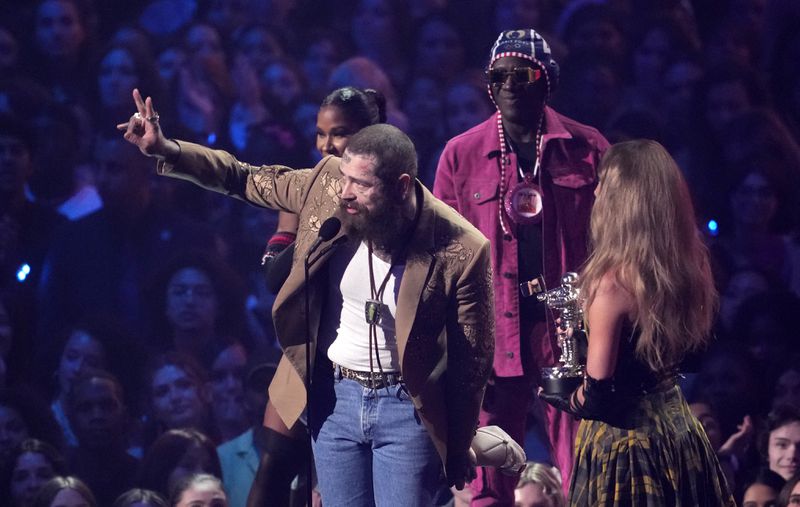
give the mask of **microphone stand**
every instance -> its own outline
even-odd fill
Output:
[[[314,252],[315,248],[310,249],[304,259],[304,277],[305,283],[304,306],[306,326],[305,354],[306,358],[305,386],[307,399],[306,406],[306,416],[308,440],[308,448],[309,458],[307,461],[306,495],[307,501],[307,507],[311,507],[312,503],[312,491],[313,455],[311,451],[312,446],[311,442],[313,437],[311,426],[311,361],[310,357],[311,347],[311,334],[309,276],[310,267],[317,263],[326,253],[347,240],[347,236],[341,236],[335,241],[321,250],[319,254],[312,260],[309,259]]]
[[[306,403],[306,423],[308,438],[308,447],[306,452],[308,453],[306,475],[306,495],[307,507],[311,507],[312,503],[312,485],[313,462],[312,441],[313,436],[311,426],[311,361],[310,357],[311,347],[311,337],[310,308],[309,277],[309,270],[311,265],[309,259],[314,250],[310,250],[306,255],[304,259],[304,280],[305,282],[304,307],[306,326],[305,355],[306,368],[304,380],[307,400]]]

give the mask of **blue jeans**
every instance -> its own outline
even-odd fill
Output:
[[[374,391],[352,380],[342,378],[321,361],[317,365],[311,390],[311,407],[310,415],[313,449],[319,487],[324,507],[420,506],[428,507],[435,504],[444,484],[441,460],[426,430],[418,418],[408,394],[400,384]]]

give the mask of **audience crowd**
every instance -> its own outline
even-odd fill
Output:
[[[644,137],[663,143],[685,171],[712,256],[721,305],[712,347],[685,360],[683,388],[717,452],[739,502],[746,506],[800,499],[800,337],[791,322],[800,312],[800,72],[800,3],[790,0],[273,0],[4,0],[0,6],[0,496],[15,507],[48,506],[76,497],[87,505],[186,505],[196,500],[243,506],[258,463],[260,428],[270,377],[279,356],[270,315],[272,299],[260,263],[266,241],[275,230],[278,215],[155,176],[153,165],[114,130],[133,113],[131,89],[153,97],[167,135],[228,150],[244,161],[311,168],[319,159],[317,112],[328,92],[344,86],[378,90],[385,99],[387,121],[408,132],[418,149],[421,179],[429,188],[445,141],[485,120],[493,111],[482,67],[499,30],[533,27],[546,37],[560,66],[560,82],[551,104],[562,113],[599,129],[611,142]],[[532,464],[520,482],[519,506],[535,496],[547,505],[563,505],[558,477],[548,464]],[[542,447],[530,446],[528,456],[546,462]],[[542,440],[531,416],[531,441]],[[450,503],[468,502],[461,491]]]

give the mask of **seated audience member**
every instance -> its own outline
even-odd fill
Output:
[[[800,471],[800,406],[781,405],[772,410],[768,415],[766,427],[761,436],[760,443],[761,452],[766,459],[768,468],[788,481]]]
[[[210,365],[210,379],[208,383],[210,393],[212,418],[220,438],[220,442],[226,442],[238,436],[248,428],[250,424],[249,419],[245,411],[244,396],[244,377],[249,353],[241,343],[235,342],[227,345],[218,345],[218,353],[214,356]]]
[[[93,493],[85,483],[77,477],[71,476],[56,476],[42,486],[31,507],[97,507],[103,505],[97,502]]]
[[[792,507],[800,505],[800,474],[796,475],[787,482],[782,489],[778,498],[777,507]]]
[[[746,469],[747,461],[747,452],[755,436],[755,427],[750,416],[746,415],[738,426],[736,431],[727,439],[723,441],[720,423],[711,403],[702,399],[697,399],[690,404],[690,410],[703,426],[710,443],[716,454],[731,490],[735,490],[742,472]]]
[[[179,507],[228,507],[227,498],[221,482],[218,478],[212,475],[204,474],[198,474],[182,479],[175,487],[170,496],[172,506]]]
[[[166,497],[183,480],[195,474],[204,473],[218,477],[222,475],[220,463],[213,443],[207,436],[194,429],[186,428],[169,430],[158,438],[147,451],[142,462],[139,485],[144,488],[152,490]]]
[[[54,447],[43,441],[35,439],[26,439],[16,448],[9,461],[9,465],[2,472],[0,487],[0,495],[9,501],[10,507],[30,507],[41,487],[49,480],[58,475],[65,475],[67,471],[66,463],[63,457]]]
[[[134,488],[124,493],[117,498],[112,507],[168,507],[167,501],[160,495],[154,491],[140,488]]]
[[[217,246],[216,237],[208,227],[169,210],[169,204],[155,198],[150,185],[152,164],[143,159],[136,148],[115,139],[98,141],[95,157],[97,185],[104,202],[103,208],[62,228],[46,257],[43,277],[39,286],[39,333],[42,349],[52,345],[49,340],[67,323],[75,322],[88,315],[99,314],[118,317],[132,334],[141,334],[146,330],[141,292],[146,275],[176,252],[193,247],[213,250]]]
[[[0,114],[0,197],[0,288],[7,288],[22,282],[31,287],[35,287],[39,279],[47,248],[57,227],[66,221],[58,213],[42,204],[34,202],[25,197],[25,187],[33,172],[34,134],[21,119],[5,114]],[[19,278],[20,269],[27,264],[28,269],[22,279]]]
[[[761,469],[755,477],[749,483],[744,490],[742,501],[742,507],[774,507],[778,498],[780,492],[786,481],[780,476],[774,472],[768,469]]]
[[[67,453],[70,472],[85,481],[90,487],[101,505],[108,505],[123,492],[133,486],[139,461],[127,453],[128,442],[127,437],[128,422],[123,390],[118,380],[110,373],[100,370],[90,370],[74,380],[67,401],[67,414],[78,441],[78,446]]]
[[[67,447],[76,447],[78,443],[66,413],[66,401],[74,380],[81,375],[91,369],[107,369],[107,353],[106,346],[98,337],[84,329],[75,328],[69,332],[60,354],[56,371],[57,393],[51,405],[51,411],[62,429]]]
[[[33,390],[26,388],[7,388],[0,390],[0,467],[5,466],[12,455],[14,449],[26,439],[31,438],[42,440],[52,445],[57,449],[62,448],[62,440],[60,428],[49,411],[45,402]]]
[[[194,428],[208,435],[213,428],[210,419],[209,397],[206,384],[206,372],[192,357],[173,352],[168,352],[151,359],[145,378],[145,385],[149,393],[149,406],[154,433],[154,437],[166,430],[182,428]]]
[[[800,406],[800,366],[797,364],[792,364],[779,373],[775,386],[772,407],[774,408],[781,405],[787,405]]]
[[[245,338],[245,289],[237,274],[218,258],[206,250],[195,250],[178,253],[157,269],[148,283],[147,294],[148,313],[152,324],[151,340],[154,348],[172,350],[192,356],[201,364],[210,364],[221,347],[235,341],[228,337]]]
[[[514,494],[516,507],[566,507],[566,502],[562,488],[560,473],[557,468],[541,463],[528,462],[522,472]]]
[[[263,422],[263,417],[268,398],[268,388],[275,371],[276,364],[259,362],[254,360],[250,362],[244,386],[244,404],[252,426],[238,437],[219,446],[217,450],[221,465],[223,482],[228,495],[228,500],[231,507],[245,507],[251,487],[255,478],[267,436]],[[291,476],[283,484],[291,481]],[[282,473],[277,470],[272,473]]]
[[[759,395],[761,376],[756,373],[754,368],[755,360],[748,351],[733,347],[728,344],[716,342],[707,352],[692,387],[692,399],[703,399],[713,406],[721,431],[721,443],[737,431],[737,427],[742,421],[745,415],[759,413],[764,401]]]

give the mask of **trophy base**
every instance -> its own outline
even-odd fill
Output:
[[[542,381],[541,385],[544,393],[549,394],[565,396],[569,396],[583,381],[584,376],[583,367],[579,365],[574,366],[558,366],[550,368],[542,368]]]

